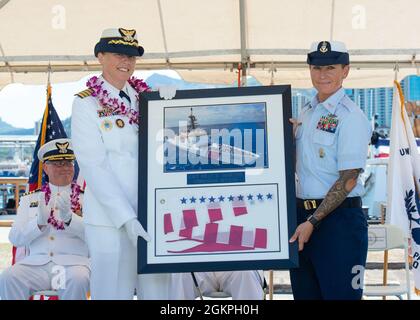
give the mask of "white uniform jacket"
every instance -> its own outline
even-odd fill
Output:
[[[65,266],[76,265],[83,265],[89,267],[89,258],[88,249],[85,241],[83,221],[81,217],[73,213],[69,226],[65,226],[65,230],[57,230],[49,224],[41,231],[37,224],[37,217],[40,211],[38,202],[40,190],[35,192],[22,196],[18,207],[16,219],[9,234],[9,239],[14,246],[19,247],[25,247],[27,251],[26,256],[17,262],[18,264],[33,265],[43,265],[52,261],[57,264]],[[83,200],[83,192],[79,197],[81,204]]]
[[[86,224],[119,228],[128,221],[137,217],[138,161],[138,135],[137,128],[133,125],[129,125],[127,116],[101,114],[102,106],[98,103],[98,99],[89,94],[85,97],[76,96],[73,104],[72,117],[72,142],[80,169],[87,185],[85,193],[84,220]],[[99,77],[110,96],[120,99],[128,106],[128,102],[119,97],[119,91],[101,77]],[[135,90],[127,83],[123,89],[131,97],[131,108],[138,110],[138,101]]]

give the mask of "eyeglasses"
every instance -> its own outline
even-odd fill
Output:
[[[58,167],[67,167],[74,166],[74,161],[69,161],[63,160],[65,161],[47,161],[46,163],[53,166]]]

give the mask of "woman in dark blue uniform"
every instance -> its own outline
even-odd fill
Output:
[[[342,84],[349,72],[349,55],[344,44],[336,41],[313,42],[307,59],[313,85],[318,93],[302,110],[297,120],[293,120],[296,141],[297,207],[298,227],[289,242],[297,241],[299,246],[299,258],[300,268],[290,270],[292,288],[295,299],[361,299],[363,274],[367,253],[367,222],[362,210],[361,196],[363,192],[363,187],[358,175],[364,170],[371,133],[369,122],[361,110],[345,93]]]

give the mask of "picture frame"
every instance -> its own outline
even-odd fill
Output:
[[[138,239],[138,273],[160,273],[210,271],[287,269],[297,267],[298,263],[297,245],[288,243],[296,228],[296,220],[294,151],[292,126],[288,119],[292,117],[291,89],[289,85],[265,86],[177,91],[175,97],[169,100],[161,99],[158,92],[143,92],[139,98],[140,121],[139,125],[138,218],[151,237],[151,242]]]

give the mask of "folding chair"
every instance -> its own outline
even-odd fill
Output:
[[[193,279],[195,287],[195,290],[198,292],[200,300],[204,300],[204,297],[214,299],[226,299],[231,298],[231,295],[223,291],[214,291],[209,293],[203,294],[200,289],[198,283],[194,274],[194,272],[190,272]],[[260,280],[261,286],[262,284],[263,294],[263,299],[266,300],[266,292],[268,287],[267,282],[264,275],[261,276],[259,272],[255,271]]]
[[[59,300],[58,296],[58,292],[55,290],[42,290],[40,291],[35,291],[31,292],[31,295],[30,300]]]
[[[384,251],[396,249],[404,249],[405,280],[404,284],[397,283],[397,284],[388,285],[364,284],[364,296],[376,296],[380,297],[391,296],[396,296],[401,300],[403,299],[402,295],[406,294],[409,301],[411,298],[409,270],[408,253],[408,239],[400,228],[394,225],[374,225],[369,227],[368,234],[369,240],[368,251]],[[388,260],[384,261],[384,269],[387,268]],[[365,280],[366,278],[366,272],[365,274]]]
[[[221,291],[216,291],[206,294],[204,294],[203,297],[205,297],[213,299],[226,299],[231,298],[231,295],[225,292]]]

